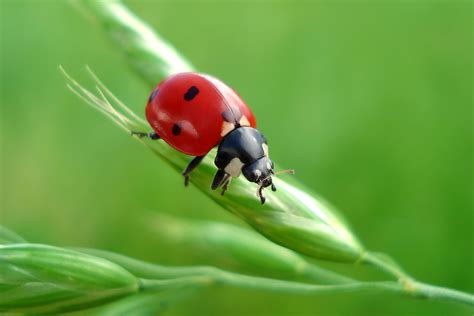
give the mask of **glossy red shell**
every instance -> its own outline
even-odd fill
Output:
[[[233,128],[230,124],[256,127],[256,120],[250,109],[236,92],[218,79],[207,75],[196,73],[179,73],[168,78],[158,84],[150,97],[146,110],[146,118],[155,132],[165,141],[177,150],[189,155],[198,156],[206,154],[214,147],[219,144],[225,133]]]

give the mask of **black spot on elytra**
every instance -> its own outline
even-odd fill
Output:
[[[191,86],[188,90],[184,95],[184,98],[186,101],[190,101],[196,97],[197,94],[198,96],[199,90],[196,86]]]
[[[158,93],[159,89],[157,87],[151,94],[148,100],[148,103],[152,101],[156,96]]]
[[[177,123],[175,123],[172,128],[172,134],[176,136],[178,136],[181,132],[181,126]]]

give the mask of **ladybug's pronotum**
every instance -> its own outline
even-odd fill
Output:
[[[154,132],[150,133],[133,132],[132,134],[142,137],[146,136],[152,139],[162,139],[177,150],[184,153],[195,157],[182,172],[187,186],[190,174],[198,165],[211,149],[218,146],[215,164],[218,168],[211,186],[213,190],[222,187],[222,195],[227,189],[232,177],[238,177],[242,172],[248,181],[258,183],[257,193],[262,204],[266,201],[262,191],[265,187],[271,186],[271,190],[276,191],[276,187],[272,182],[272,177],[275,173],[273,163],[269,158],[267,141],[260,131],[256,130],[256,121],[254,115],[242,99],[235,91],[219,80],[208,75],[190,72],[176,74],[160,82],[150,95],[146,109],[146,117]]]

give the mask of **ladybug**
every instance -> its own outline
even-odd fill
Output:
[[[209,75],[191,72],[185,72],[171,76],[160,82],[150,95],[146,108],[146,118],[154,132],[149,133],[131,132],[140,137],[148,137],[155,140],[162,139],[175,149],[188,155],[195,156],[182,172],[187,187],[190,173],[195,169],[211,149],[218,146],[215,164],[218,168],[211,185],[212,190],[222,187],[222,196],[227,190],[232,177],[238,177],[242,172],[248,181],[258,184],[257,195],[264,205],[265,199],[262,190],[270,185],[272,190],[276,192],[276,188],[272,181],[274,165],[269,158],[267,140],[260,131],[256,129],[256,121],[254,115],[239,95],[231,88],[221,81]]]

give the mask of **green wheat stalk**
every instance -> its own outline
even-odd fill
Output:
[[[224,286],[273,292],[313,296],[349,293],[377,293],[382,292],[398,294],[407,294],[399,282],[355,282],[333,285],[318,285],[242,275],[209,266],[179,267],[170,267],[149,263],[106,251],[91,249],[69,249],[44,245],[27,243],[3,234],[6,230],[0,230],[0,236],[4,242],[0,244],[0,312],[49,313],[61,313],[85,309],[113,302],[100,310],[99,315],[126,315],[133,311],[133,315],[146,315],[159,313],[166,306],[182,298],[196,289],[208,286]],[[451,299],[458,300],[467,294],[456,293]],[[447,299],[432,292],[431,299]]]
[[[200,190],[220,205],[246,222],[258,232],[273,242],[299,253],[320,259],[350,263],[367,263],[397,279],[399,286],[396,290],[415,297],[434,298],[459,301],[468,304],[474,304],[474,296],[453,290],[432,286],[418,282],[401,269],[389,256],[372,253],[366,250],[351,232],[342,216],[329,204],[302,185],[293,180],[276,179],[276,184],[279,188],[278,192],[272,193],[266,204],[262,206],[254,196],[254,190],[244,179],[235,179],[232,189],[223,197],[208,188],[214,171],[213,158],[216,152],[211,152],[200,167],[194,172],[191,182]],[[125,55],[137,73],[151,86],[163,78],[175,73],[195,70],[176,50],[118,1],[102,1],[84,0],[78,2],[84,10],[98,21]],[[96,96],[76,82],[63,70],[69,81],[69,88],[91,105],[102,112],[128,133],[132,131],[149,131],[149,126],[144,120],[135,114],[107,89],[89,69],[97,84]],[[135,138],[179,172],[183,170],[189,158],[161,142],[143,140]]]

